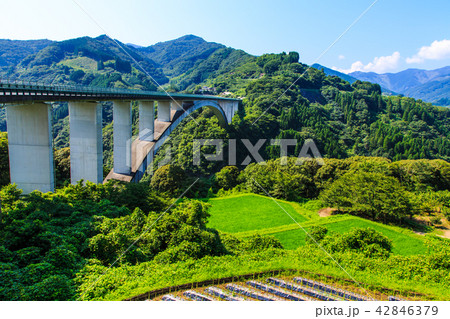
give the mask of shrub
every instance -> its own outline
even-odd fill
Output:
[[[335,234],[328,236],[324,239],[324,246],[332,252],[356,251],[361,253],[368,257],[388,257],[392,250],[392,244],[391,240],[379,232],[371,228],[356,228],[345,234]]]
[[[256,251],[265,250],[271,248],[276,248],[283,249],[283,247],[280,242],[279,240],[272,236],[262,236],[258,234],[251,236],[249,239],[244,242],[244,246],[247,250],[252,251]]]
[[[180,261],[185,261],[189,259],[197,259],[202,257],[200,245],[194,242],[183,241],[180,245],[171,247],[160,253],[155,257],[155,261],[159,263],[165,264],[169,264],[174,263]]]
[[[227,166],[223,168],[215,175],[216,182],[219,188],[223,188],[225,190],[231,189],[233,188],[238,184],[239,170],[236,166]]]
[[[327,234],[328,233],[328,229],[326,227],[318,225],[319,226],[313,226],[309,232],[309,236],[306,237],[306,243],[309,244],[316,244],[316,242],[319,242],[323,240]]]
[[[436,216],[432,218],[431,219],[431,223],[435,225],[441,225],[442,223],[441,218],[440,216]]]

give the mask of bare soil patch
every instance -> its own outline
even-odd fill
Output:
[[[336,208],[327,207],[327,208],[320,209],[318,212],[318,215],[321,217],[327,217],[332,215],[334,211],[338,211],[337,210]]]

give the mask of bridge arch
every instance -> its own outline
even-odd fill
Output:
[[[213,100],[200,100],[194,102],[190,107],[182,110],[180,109],[174,114],[169,126],[155,139],[152,145],[145,146],[145,142],[137,140],[133,142],[132,149],[132,154],[135,154],[135,158],[134,169],[132,169],[132,175],[129,181],[138,182],[143,177],[149,166],[152,163],[154,156],[166,141],[175,128],[187,117],[194,112],[205,107],[211,110],[217,118],[221,127],[226,128],[231,121],[234,114],[237,110],[237,104],[233,105],[224,104]],[[112,179],[116,179],[123,180],[111,171],[111,172],[105,180]],[[227,110],[231,107],[235,109]]]

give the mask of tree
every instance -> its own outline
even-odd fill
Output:
[[[288,62],[291,63],[298,63],[299,61],[299,53],[294,51],[290,52],[289,51],[288,58]]]
[[[71,148],[67,147],[55,151],[54,156],[56,181],[57,185],[63,185],[64,183],[65,182],[70,180],[70,149]]]
[[[85,75],[84,71],[82,70],[77,70],[73,72],[70,76],[70,80],[75,82],[79,82]]]
[[[166,192],[172,195],[178,194],[182,191],[181,188],[185,181],[186,177],[185,173],[183,169],[176,165],[171,164],[167,164],[167,165],[160,167],[155,173],[151,180],[151,187],[156,190],[162,192]]]
[[[306,237],[306,243],[314,245],[319,242],[323,240],[327,234],[328,233],[328,229],[326,227],[318,225],[319,226],[312,226],[309,232],[308,231],[309,236]]]
[[[223,188],[225,190],[232,189],[238,184],[239,170],[236,166],[227,166],[223,168],[215,175],[216,181],[216,182],[219,188]]]
[[[97,61],[97,70],[99,71],[104,69],[104,64],[102,60],[98,60],[100,61]]]
[[[115,59],[114,66],[115,70],[121,72],[127,73],[131,73],[131,69],[132,70],[130,62],[122,60],[122,59],[116,57]]]
[[[271,248],[283,249],[282,245],[278,239],[272,236],[262,236],[258,234],[255,234],[250,237],[246,242],[244,242],[245,249],[251,251],[256,251],[263,250]]]
[[[266,74],[272,74],[276,72],[279,68],[281,65],[281,61],[278,59],[276,58],[269,61],[265,64],[263,69]]]
[[[6,185],[10,182],[9,169],[9,159],[7,133],[3,132],[0,132],[0,186]]]
[[[398,222],[411,211],[412,205],[406,192],[397,179],[378,173],[359,171],[350,171],[337,180],[327,189],[320,195],[325,204],[335,207],[342,212],[363,216],[367,216],[375,220],[380,220],[386,223],[388,220]]]

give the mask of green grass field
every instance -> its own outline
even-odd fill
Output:
[[[308,231],[313,225],[323,225],[331,232],[344,233],[353,228],[365,228],[370,227],[382,233],[393,241],[393,253],[400,255],[413,255],[427,253],[423,237],[403,228],[385,225],[353,216],[345,215],[340,215],[325,217],[319,217],[316,212],[306,209],[307,205],[302,206],[298,204],[279,200],[275,203],[272,199],[264,196],[252,194],[243,194],[228,197],[211,199],[208,201],[211,205],[208,227],[214,228],[227,233],[231,233],[239,237],[245,237],[257,234],[272,235],[279,239],[285,249],[295,249],[305,244],[306,234],[304,230]],[[287,211],[304,229],[300,228],[286,213]]]
[[[72,59],[68,59],[58,63],[58,64],[65,65],[69,67],[73,68],[76,70],[82,70],[86,72],[91,71],[97,71],[97,62],[94,60],[90,58],[86,57],[77,57]]]
[[[232,233],[236,233],[248,231],[261,230],[267,228],[291,224],[295,224],[294,220],[300,223],[307,220],[305,216],[301,215],[293,206],[288,203],[281,201],[275,202],[270,198],[252,194],[247,194],[208,200],[212,206],[210,210],[211,217],[209,219],[208,227],[215,228],[224,232]],[[287,215],[286,212],[290,214],[292,218]]]
[[[325,224],[324,225],[331,232],[345,233],[352,228],[372,228],[382,233],[393,241],[393,253],[401,255],[413,255],[426,253],[426,248],[422,239],[415,236],[403,233],[373,222],[363,220],[357,217],[353,218],[355,219],[334,222]],[[280,240],[280,241],[286,249],[295,249],[305,244],[306,234],[302,229],[294,229],[287,231],[272,233],[273,236]],[[305,227],[305,231],[309,231],[309,227]]]

